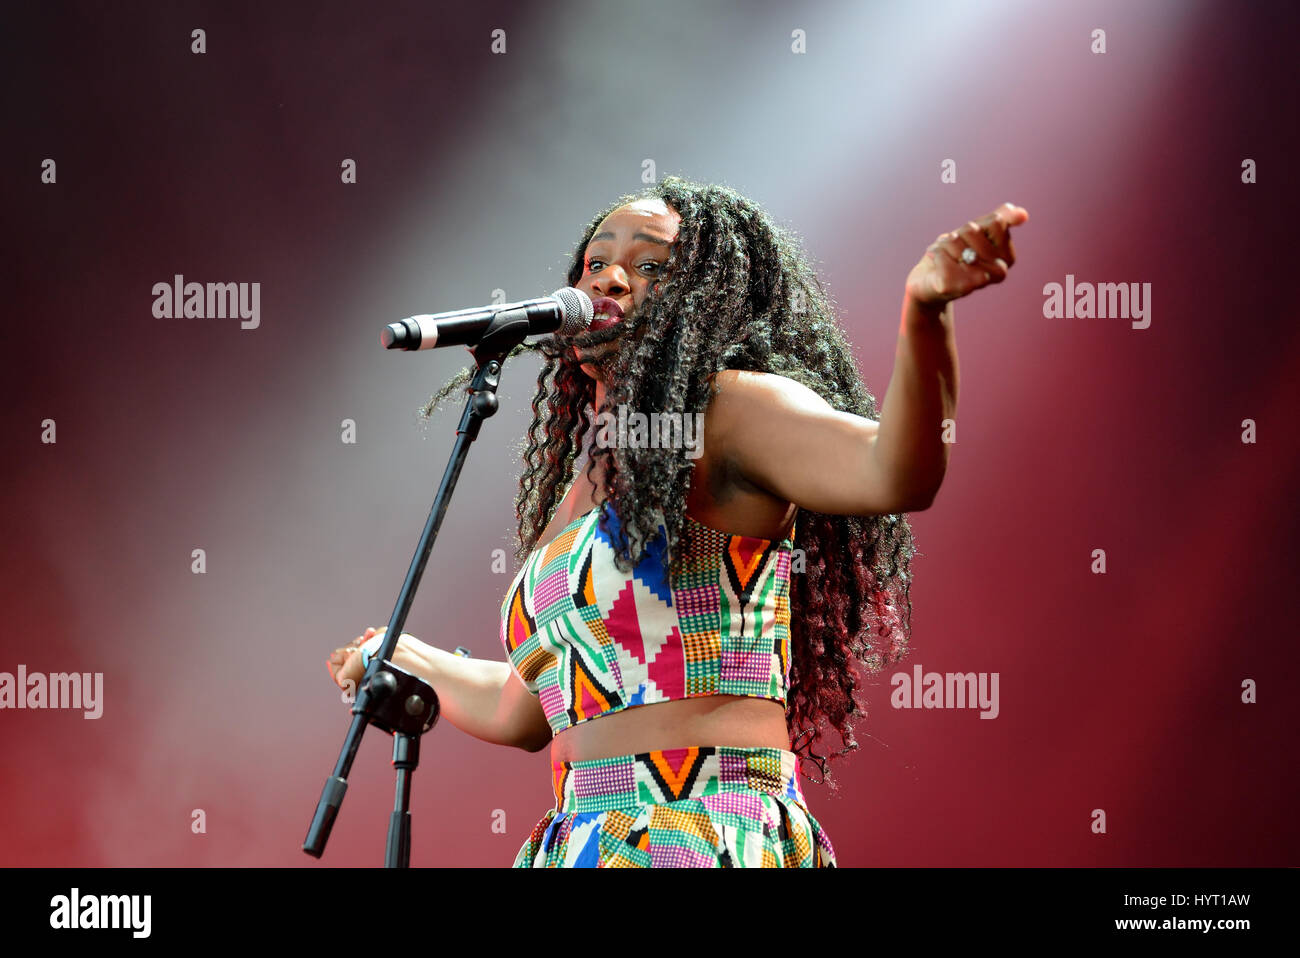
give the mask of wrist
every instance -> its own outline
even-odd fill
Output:
[[[917,300],[909,291],[904,298],[900,333],[905,335],[914,332],[946,332],[950,329],[953,316],[952,300],[939,302]]]
[[[935,320],[940,318],[946,313],[950,311],[952,300],[939,301],[918,299],[909,289],[904,295],[904,314],[910,313],[919,318]]]

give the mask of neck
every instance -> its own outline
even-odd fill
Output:
[[[598,412],[606,399],[606,388],[603,379],[596,378],[595,383],[594,407]],[[589,459],[597,430],[593,428],[589,432],[584,444],[583,455],[579,458]],[[603,465],[598,465],[595,471],[597,486],[592,492],[598,491],[601,482],[605,471]],[[580,473],[585,476],[585,464]]]

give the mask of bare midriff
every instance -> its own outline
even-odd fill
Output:
[[[790,749],[784,705],[776,700],[734,695],[710,695],[630,707],[564,729],[551,740],[551,758],[553,762],[574,762],[676,748],[701,746],[762,747]]]

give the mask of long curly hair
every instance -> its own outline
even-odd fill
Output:
[[[835,410],[878,419],[877,401],[863,384],[830,298],[794,234],[774,224],[760,207],[731,189],[670,176],[638,193],[625,195],[592,219],[575,250],[567,279],[571,287],[583,278],[585,250],[600,223],[617,208],[639,199],[660,197],[682,220],[659,283],[636,310],[616,326],[565,339],[555,336],[515,348],[539,352],[544,360],[522,449],[523,468],[517,502],[518,559],[525,560],[548,525],[573,477],[580,454],[588,455],[587,476],[603,460],[601,488],[620,519],[614,542],[618,567],[630,571],[665,526],[669,556],[677,556],[694,462],[682,449],[629,448],[589,442],[597,414],[623,405],[642,412],[701,412],[708,407],[711,374],[726,369],[759,371],[788,377],[819,393]],[[827,755],[814,751],[827,726],[835,729],[844,745],[832,757],[858,749],[851,720],[866,714],[857,701],[856,663],[872,676],[905,656],[911,633],[910,562],[916,552],[906,515],[842,516],[799,510],[791,569],[791,685],[787,701],[787,724],[794,732],[793,752],[817,764],[824,783],[835,790]],[[579,366],[571,348],[619,341],[607,360],[606,407],[594,409],[595,383]],[[464,388],[471,374],[464,369],[418,411],[426,421],[441,402]]]

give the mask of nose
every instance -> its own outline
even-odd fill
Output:
[[[592,289],[599,295],[614,298],[618,295],[630,292],[630,286],[621,266],[611,265],[600,271],[599,275],[592,278]]]

